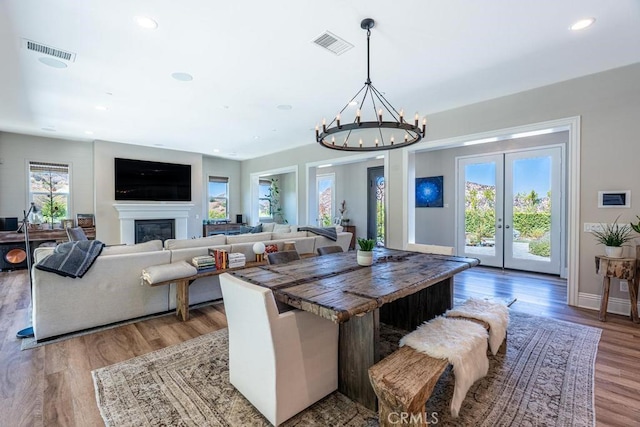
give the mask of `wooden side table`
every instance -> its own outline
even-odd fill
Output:
[[[631,306],[631,318],[634,323],[639,323],[637,302],[638,286],[637,263],[636,258],[612,258],[604,256],[595,256],[596,273],[603,276],[603,291],[601,305],[599,315],[599,320],[606,321],[606,318],[611,278],[617,278],[623,280],[627,280],[629,285],[629,295]]]

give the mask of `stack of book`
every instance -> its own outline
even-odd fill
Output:
[[[217,269],[223,269],[228,268],[228,252],[223,249],[209,249],[209,255],[214,259],[215,265]]]
[[[240,253],[230,253],[228,257],[228,268],[235,268],[244,267],[246,263],[246,258],[244,254]]]
[[[192,258],[192,263],[198,270],[198,272],[209,270],[215,270],[216,266],[214,257],[207,255],[202,256],[197,256]]]

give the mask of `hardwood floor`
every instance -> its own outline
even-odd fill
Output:
[[[91,370],[112,364],[161,348],[179,343],[226,326],[223,306],[219,304],[192,310],[189,322],[180,322],[173,314],[75,338],[25,351],[20,350],[20,340],[15,338],[15,333],[29,324],[28,311],[30,296],[28,276],[22,271],[0,273],[0,426],[102,426],[102,420],[96,405]],[[472,296],[494,296],[500,298],[518,298],[511,309],[601,328],[603,332],[599,347],[595,375],[595,401],[598,426],[628,426],[640,424],[640,325],[633,324],[627,317],[609,314],[607,323],[598,322],[598,312],[565,306],[566,292],[565,281],[550,276],[498,270],[484,267],[477,267],[455,276],[455,298],[466,298]]]

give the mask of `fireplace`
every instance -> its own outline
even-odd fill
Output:
[[[163,242],[168,239],[173,239],[175,236],[175,219],[150,219],[146,220],[134,220],[135,234],[135,243],[142,243],[153,240],[162,240]]]
[[[136,229],[136,222],[143,220],[173,220],[173,238],[180,239],[188,239],[188,227],[189,213],[195,204],[185,203],[159,203],[135,204],[131,204],[113,204],[114,208],[118,211],[118,215],[120,223],[120,243],[127,244],[133,244],[137,242]]]

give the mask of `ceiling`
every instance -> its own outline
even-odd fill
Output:
[[[409,0],[405,1],[365,0],[311,2],[296,0],[267,1],[155,0],[0,0],[0,131],[88,141],[101,140],[202,153],[237,160],[248,159],[315,142],[314,127],[324,119],[333,117],[362,86],[366,78],[366,32],[360,28],[360,21],[368,16],[377,20],[371,36],[371,80],[397,109],[428,114],[630,64],[640,62],[640,2],[636,0]],[[338,56],[311,42],[327,30],[355,46]],[[74,60],[64,60],[24,48],[25,39],[76,55]],[[580,18],[596,17],[595,25],[581,31],[570,31],[568,27]],[[152,17],[159,26],[153,30],[141,28],[134,19],[138,16]],[[174,80],[172,73],[189,73],[193,81]],[[45,65],[53,59],[65,69]]]

